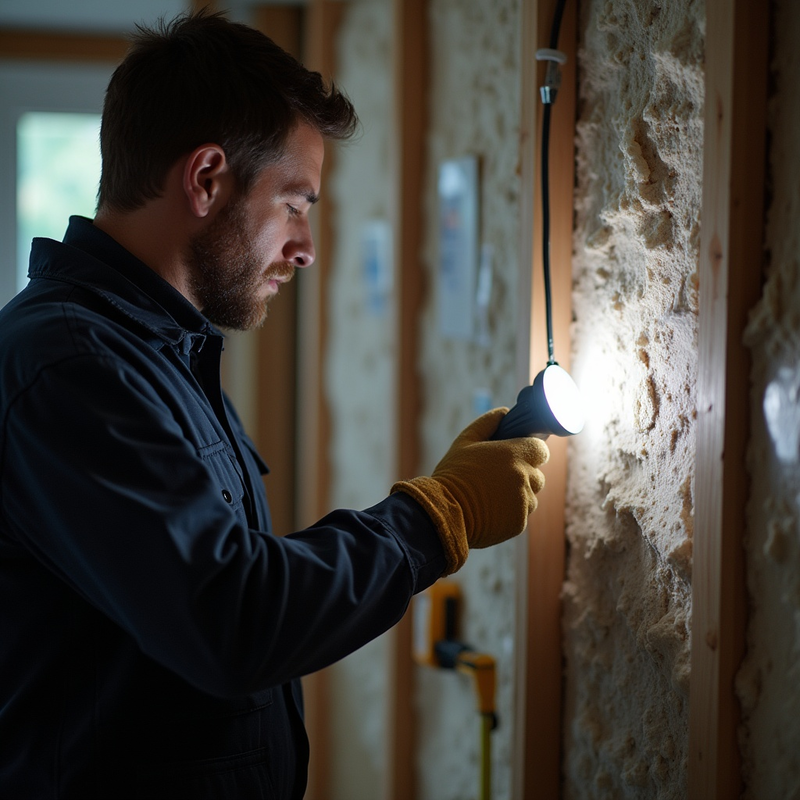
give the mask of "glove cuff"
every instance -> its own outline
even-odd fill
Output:
[[[466,561],[469,551],[463,511],[460,505],[454,500],[452,495],[442,483],[431,477],[418,477],[408,481],[399,481],[392,486],[391,493],[398,491],[408,494],[424,509],[431,519],[439,535],[444,551],[447,563],[447,568],[443,575],[449,575],[460,569]]]

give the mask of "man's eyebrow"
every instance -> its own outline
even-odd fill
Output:
[[[319,195],[315,193],[311,190],[304,186],[299,185],[295,186],[288,186],[284,192],[285,196],[303,197],[309,204],[313,205],[319,201]]]

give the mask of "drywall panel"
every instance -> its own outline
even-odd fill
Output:
[[[686,792],[698,296],[697,271],[702,162],[704,3],[693,0],[659,4],[622,0],[594,0],[581,4],[574,294],[573,373],[588,398],[589,419],[585,431],[572,442],[567,510],[569,553],[565,600],[566,711],[564,750],[565,796],[569,798],[682,798]]]
[[[769,264],[763,296],[752,312],[745,340],[752,352],[752,434],[748,457],[752,488],[749,502],[746,552],[750,609],[746,657],[736,682],[744,716],[740,735],[746,798],[800,798],[800,648],[800,418],[798,395],[800,388],[800,235],[797,222],[800,211],[800,159],[796,150],[800,132],[800,104],[797,98],[800,64],[797,42],[800,37],[800,7],[791,0],[778,0],[772,4],[774,25],[772,64],[775,90],[769,107],[771,201],[767,218],[766,241]]]
[[[359,139],[336,149],[334,169],[327,187],[334,201],[334,248],[327,300],[330,326],[325,364],[325,389],[331,416],[331,502],[334,507],[365,508],[387,496],[394,478],[394,430],[395,311],[391,298],[391,267],[375,249],[385,237],[392,191],[389,181],[388,127],[391,105],[390,27],[392,10],[390,0],[354,0],[346,4],[337,42],[337,82],[354,102],[363,127]],[[382,637],[329,669],[330,762],[330,800],[373,800],[378,797],[386,767],[387,683],[387,641]]]
[[[512,405],[519,387],[515,383],[516,292],[520,183],[518,172],[520,30],[520,6],[516,0],[431,0],[429,5],[431,76],[425,198],[421,209],[425,222],[423,257],[427,275],[427,293],[422,317],[420,366],[423,398],[421,471],[429,473],[463,427],[476,415],[476,400],[493,405]],[[478,237],[493,248],[491,294],[488,305],[486,339],[482,339],[480,321],[472,339],[447,338],[441,334],[439,267],[439,210],[436,185],[441,161],[476,155],[480,164]],[[417,752],[419,800],[458,800],[478,796],[479,721],[474,690],[468,676],[419,667],[417,674],[418,747]],[[471,554],[465,567],[453,578],[460,583],[465,600],[461,639],[498,659],[498,728],[492,733],[495,800],[510,798],[511,737],[513,729],[512,686],[515,579],[513,542]]]

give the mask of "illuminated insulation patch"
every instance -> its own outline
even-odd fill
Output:
[[[581,4],[573,325],[571,372],[586,398],[586,429],[571,440],[567,500],[568,572],[564,590],[564,634],[566,665],[564,796],[566,800],[684,798],[687,791],[688,728],[698,300],[697,273],[702,164],[704,5],[690,0],[648,5],[635,0],[597,0]]]

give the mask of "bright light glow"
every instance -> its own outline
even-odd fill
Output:
[[[543,377],[543,390],[549,407],[556,420],[568,433],[573,435],[578,433],[583,429],[585,418],[583,404],[579,389],[571,377],[564,369],[557,365],[551,364],[545,369]]]
[[[617,382],[616,376],[625,374],[619,353],[611,349],[611,345],[605,341],[602,330],[596,337],[584,337],[571,363],[572,374],[577,384],[587,392],[587,399],[585,403],[586,423],[581,435],[582,446],[586,452],[598,452],[608,444],[608,428],[615,416],[620,413],[620,408],[624,401],[624,387]]]

